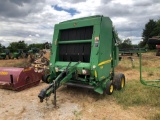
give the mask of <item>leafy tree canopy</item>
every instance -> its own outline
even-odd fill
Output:
[[[17,42],[11,42],[7,48],[8,50],[9,48],[11,52],[14,52],[18,50],[19,49],[29,50],[33,48],[35,48],[44,49],[47,43],[50,44],[48,42],[46,43],[39,43],[29,44],[29,45],[23,41],[19,41]],[[0,45],[1,47],[1,43]]]
[[[142,35],[143,41],[142,40],[139,44],[140,47],[143,47],[148,46],[149,49],[155,49],[156,48],[155,45],[152,45],[148,44],[147,46],[148,39],[154,36],[159,36],[160,34],[160,20],[156,21],[155,21],[152,19],[150,19],[148,23],[145,24],[145,29],[144,27]]]
[[[27,44],[23,41],[17,41],[19,42],[14,42],[10,43],[8,47],[6,47],[12,51],[12,52],[17,50],[18,49],[26,49],[27,48]]]
[[[122,42],[119,44],[119,47],[120,49],[133,48],[133,46],[131,41],[128,37],[128,39],[125,39],[124,41],[120,41]]]
[[[38,43],[36,44],[30,44],[28,47],[29,49],[34,48],[44,49],[45,48],[45,44],[43,43]]]

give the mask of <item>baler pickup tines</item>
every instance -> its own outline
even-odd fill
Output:
[[[78,62],[73,66],[70,67],[71,62],[69,62],[68,66],[59,74],[55,80],[53,80],[53,82],[46,88],[41,90],[38,96],[40,100],[40,102],[43,102],[43,100],[51,95],[51,93],[54,93],[54,104],[56,107],[56,91],[61,85],[65,83],[72,78],[72,73],[74,73],[76,69],[76,66],[81,62]]]

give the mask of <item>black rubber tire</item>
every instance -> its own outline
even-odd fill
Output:
[[[111,95],[112,94],[114,90],[114,86],[112,82],[110,80],[108,83],[107,81],[105,93],[109,95]]]
[[[50,83],[50,77],[49,79],[50,75],[43,75],[42,77],[42,81],[46,83]]]
[[[114,75],[113,82],[114,86],[116,90],[120,90],[124,88],[125,86],[125,75],[121,73],[118,73]]]
[[[156,56],[160,56],[160,50],[157,50],[156,55]]]
[[[45,75],[42,76],[42,81],[45,82]]]

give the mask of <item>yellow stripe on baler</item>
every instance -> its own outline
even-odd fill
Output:
[[[97,71],[95,69],[94,74],[97,79]]]
[[[102,62],[98,64],[98,66],[102,66],[102,65],[110,63],[112,59],[108,60]]]

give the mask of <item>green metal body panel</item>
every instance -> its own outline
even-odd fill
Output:
[[[131,55],[135,53],[140,54],[138,53],[143,53],[147,52],[147,49],[145,48],[127,48],[125,49],[121,49],[120,48],[119,53],[123,55],[124,54],[130,54]]]
[[[66,21],[55,25],[54,30],[54,34],[53,38],[52,45],[50,60],[50,71],[51,83],[60,73],[60,72],[64,70],[70,61],[67,61],[60,60],[60,56],[59,53],[60,49],[60,45],[70,45],[74,44],[78,45],[81,44],[85,45],[86,44],[90,44],[90,49],[91,47],[90,54],[90,59],[87,63],[82,61],[77,65],[75,73],[78,77],[80,79],[74,79],[75,77],[65,82],[70,82],[86,84],[89,85],[94,86],[94,90],[99,93],[102,94],[104,89],[106,88],[106,83],[111,80],[112,80],[113,75],[112,77],[111,73],[114,73],[114,67],[118,65],[119,59],[118,52],[118,48],[115,43],[116,43],[116,38],[114,38],[114,32],[112,26],[112,22],[109,17],[99,16],[90,16],[92,17],[88,17],[77,19]],[[86,27],[86,26],[90,26],[94,28],[93,29],[92,38],[83,40],[84,39],[76,40],[61,40],[60,36],[62,35],[61,30],[65,30]],[[71,61],[72,62],[70,66],[73,66],[77,61]],[[84,70],[85,74],[83,72]]]
[[[23,49],[19,49],[15,52],[13,52],[12,56],[13,54],[13,58],[15,58],[22,57],[23,51]]]
[[[8,55],[9,57],[10,51],[9,49],[5,49],[1,51],[3,52],[1,53],[0,54],[0,59],[5,59],[7,56]]]
[[[32,48],[27,52],[29,53],[33,53],[34,54],[39,53],[40,49],[38,48]]]

